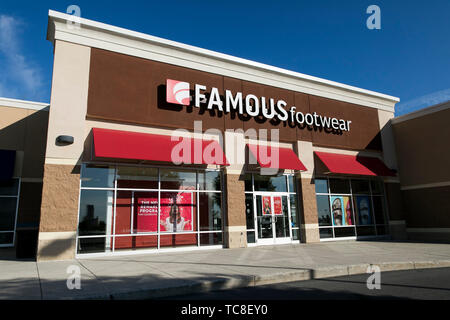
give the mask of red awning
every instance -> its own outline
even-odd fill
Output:
[[[210,164],[217,165],[229,165],[227,160],[219,143],[214,140],[204,140],[185,137],[181,137],[172,142],[172,136],[142,133],[105,129],[97,128],[93,128],[94,154],[96,158],[108,158],[123,159],[142,160],[163,162],[206,165]],[[175,156],[172,160],[172,152],[174,152]]]
[[[266,146],[247,144],[248,148],[255,158],[262,169],[263,168],[286,169],[295,170],[306,171],[307,169],[296,155],[292,149],[286,148],[282,148]],[[274,155],[273,159],[272,160],[272,155]],[[278,157],[274,156],[278,154]]]
[[[339,154],[320,152],[314,152],[317,156],[328,169],[331,173],[342,174],[362,175],[369,176],[396,176],[395,172],[388,168],[380,159],[372,157],[356,156]]]

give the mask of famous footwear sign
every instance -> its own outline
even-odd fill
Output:
[[[316,113],[308,113],[296,112],[296,107],[292,106],[286,111],[287,102],[280,100],[276,101],[272,98],[261,97],[251,94],[244,96],[240,91],[234,94],[229,90],[225,90],[225,96],[221,97],[219,93],[219,89],[214,87],[208,88],[205,85],[195,84],[194,89],[194,95],[191,100],[190,91],[190,83],[168,79],[166,80],[166,102],[183,105],[190,105],[192,100],[194,100],[194,106],[198,108],[204,103],[209,110],[215,108],[223,112],[229,113],[233,110],[241,114],[245,113],[250,116],[255,117],[262,115],[267,119],[272,119],[276,117],[281,121],[289,121],[303,125],[313,126],[327,128],[335,130],[350,131],[350,127],[351,121],[323,116]],[[209,95],[205,94],[209,88]]]

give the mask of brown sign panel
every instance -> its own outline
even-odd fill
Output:
[[[269,129],[268,139],[270,139],[270,129],[279,129],[279,140],[286,142],[294,142],[298,140],[311,141],[316,145],[360,150],[365,149],[381,150],[377,109],[366,107],[255,83],[182,67],[93,48],[91,49],[91,58],[87,118],[167,128],[181,128],[194,130],[194,121],[202,121],[202,129],[216,128],[222,131],[229,129]],[[195,83],[208,87],[205,92],[207,97],[212,87],[217,88],[223,102],[226,89],[235,94],[242,91],[243,97],[249,94],[270,99],[285,101],[289,117],[287,121],[282,121],[277,118],[267,119],[262,116],[251,117],[234,111],[227,113],[214,108],[209,110],[206,104],[201,104],[200,108],[194,107],[194,100],[187,106],[166,102],[166,79],[188,82],[193,97]],[[316,114],[351,121],[350,131],[339,131],[303,125],[291,121],[290,108],[296,106],[296,112]]]
[[[312,140],[315,145],[361,150],[366,149],[377,150],[381,150],[381,139],[379,133],[380,129],[377,109],[357,105],[345,102],[309,95],[310,105],[310,112],[317,112],[317,113],[340,119],[344,119],[352,121],[350,125],[350,131],[338,131],[321,128],[314,128],[312,135]]]

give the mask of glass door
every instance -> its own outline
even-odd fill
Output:
[[[272,244],[289,243],[291,240],[290,230],[288,196],[279,194],[264,193],[264,194],[255,194],[256,219],[258,244]]]
[[[257,234],[258,240],[256,242],[260,244],[265,243],[270,244],[274,242],[274,237],[273,228],[274,230],[273,221],[272,206],[271,197],[262,195],[256,195],[256,204]]]
[[[272,197],[274,205],[274,215],[275,233],[276,243],[281,243],[290,242],[291,237],[290,233],[289,224],[290,226],[289,217],[290,217],[288,203],[288,196],[275,196]]]

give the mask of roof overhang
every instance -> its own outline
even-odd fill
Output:
[[[24,109],[40,111],[42,110],[44,111],[48,111],[49,109],[49,104],[47,103],[36,102],[23,100],[13,99],[0,97],[0,106],[7,107]]]
[[[280,88],[347,102],[392,112],[399,98],[384,94],[292,71],[224,54],[122,28],[50,10],[47,34],[47,38],[55,45],[55,39],[74,43],[94,48],[98,48],[124,54],[171,64],[249,81]],[[79,27],[72,25],[75,21],[79,23]]]

